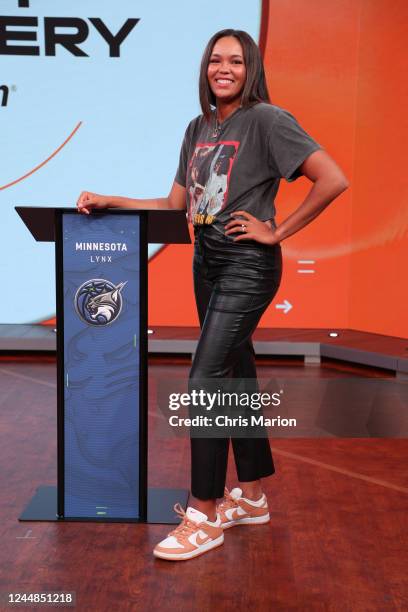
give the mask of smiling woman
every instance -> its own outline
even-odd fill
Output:
[[[199,91],[202,113],[190,122],[185,132],[174,182],[168,197],[144,200],[82,192],[77,203],[79,213],[89,214],[93,208],[116,207],[145,208],[187,208],[189,220],[194,224],[194,288],[201,332],[189,377],[189,393],[204,391],[209,380],[218,384],[230,375],[232,390],[237,382],[250,381],[252,392],[258,392],[252,335],[262,315],[275,296],[280,284],[282,272],[282,256],[280,242],[305,226],[347,187],[347,180],[338,166],[287,110],[271,104],[266,84],[262,59],[257,45],[245,31],[228,29],[216,33],[209,41],[201,61]],[[229,496],[217,507],[216,500],[224,495],[228,457],[229,437],[200,438],[191,436],[191,492],[195,499],[185,513],[179,509],[183,522],[153,549],[156,557],[175,561],[193,558],[224,543],[223,529],[240,523],[239,517],[231,523],[224,511],[231,500]],[[274,474],[274,466],[266,430],[260,427],[259,436],[231,438],[239,483],[234,500],[243,522],[257,524],[269,521],[268,503],[260,479]],[[304,202],[277,228],[274,203],[281,178],[293,181],[303,174],[314,184]]]
[[[209,84],[212,97],[216,96],[220,100],[234,99],[241,91],[246,79],[246,68],[242,54],[240,43],[233,37],[224,37],[217,41],[215,44],[208,63],[207,80],[204,82]],[[224,109],[224,115],[228,114]]]
[[[245,32],[238,31],[240,34],[222,34],[222,32],[236,32],[232,30],[225,30],[216,34],[210,39],[202,58],[199,81],[199,94],[204,116],[209,119],[211,112],[211,106],[218,106],[219,116],[221,122],[228,114],[228,101],[233,107],[238,95],[241,106],[247,106],[260,102],[268,102],[269,98],[262,61],[259,51],[255,53],[253,46],[255,41]]]
[[[75,3],[64,0],[31,0],[26,7],[14,0],[0,2],[0,48],[1,63],[0,94],[1,135],[5,148],[0,169],[0,204],[2,211],[2,223],[6,228],[0,244],[0,261],[7,261],[13,251],[13,262],[2,269],[2,278],[13,295],[20,296],[21,286],[30,291],[30,299],[3,300],[0,309],[1,323],[24,324],[48,320],[55,313],[55,300],[50,282],[54,274],[51,244],[35,245],[13,209],[16,204],[42,204],[66,206],[73,203],[82,189],[110,193],[148,197],[165,194],[166,184],[174,171],[175,152],[178,148],[188,120],[196,114],[197,99],[193,84],[203,49],[202,40],[194,31],[198,21],[207,39],[221,26],[236,7],[233,0],[223,3],[207,0],[205,17],[198,3],[190,3],[188,12],[184,2],[168,3],[141,0],[136,4],[130,0],[124,0],[118,4],[97,0]],[[52,36],[48,52],[56,55],[46,55],[44,17],[78,19],[90,30],[82,43],[74,27],[53,27],[56,34],[89,56],[76,55]],[[160,103],[159,99],[148,105],[140,92],[154,87],[156,78],[170,95],[173,119],[164,126],[155,120]],[[256,36],[260,29],[261,3],[242,3],[236,17],[237,23]],[[178,62],[187,47],[190,59],[176,78],[166,69],[163,61]],[[173,247],[149,245],[149,255],[163,248],[155,263],[170,254]],[[127,35],[122,29],[129,18],[141,19]],[[82,119],[83,123],[63,149],[54,153]],[[183,111],[178,107],[177,94],[181,87],[191,88],[183,94]],[[107,30],[104,37],[89,17],[104,31],[103,22]],[[160,163],[157,163],[157,142],[160,142]],[[7,106],[1,106],[7,92],[2,85],[8,88]],[[111,171],[116,165],[119,150],[121,161],[116,171]],[[39,54],[25,55],[28,49]],[[120,51],[120,57],[112,56],[116,50]],[[149,63],[144,55],[149,50]],[[95,98],[95,91],[104,93]]]

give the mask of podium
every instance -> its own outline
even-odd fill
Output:
[[[73,521],[179,523],[172,507],[177,501],[186,506],[188,490],[148,488],[147,475],[147,447],[148,441],[147,412],[147,287],[148,243],[190,243],[185,212],[176,210],[107,209],[93,212],[89,215],[79,214],[75,208],[24,207],[19,205],[16,210],[36,241],[55,241],[57,344],[57,486],[40,486],[20,516],[19,521]]]

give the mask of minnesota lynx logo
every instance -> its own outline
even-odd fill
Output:
[[[128,281],[115,285],[110,281],[102,279],[92,279],[82,284],[77,291],[74,300],[76,312],[83,321],[88,324],[98,326],[106,325],[112,323],[120,314],[122,307],[122,300],[121,291]]]

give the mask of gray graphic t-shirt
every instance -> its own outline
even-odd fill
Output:
[[[203,115],[194,118],[187,127],[183,141],[175,181],[186,188],[188,218],[194,225],[211,224],[224,233],[224,225],[231,220],[230,213],[239,210],[246,210],[262,221],[271,219],[274,225],[275,209],[274,203],[281,177],[290,182],[300,177],[299,165],[313,152],[323,148],[300,125],[290,112],[273,104],[259,103],[250,108],[239,108],[222,122],[219,130],[215,130],[215,113],[212,121],[208,124]]]

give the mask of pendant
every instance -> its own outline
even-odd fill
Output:
[[[211,137],[213,139],[215,139],[219,137],[221,130],[219,124],[218,126],[218,122],[216,122],[216,124],[213,129],[213,131]]]

